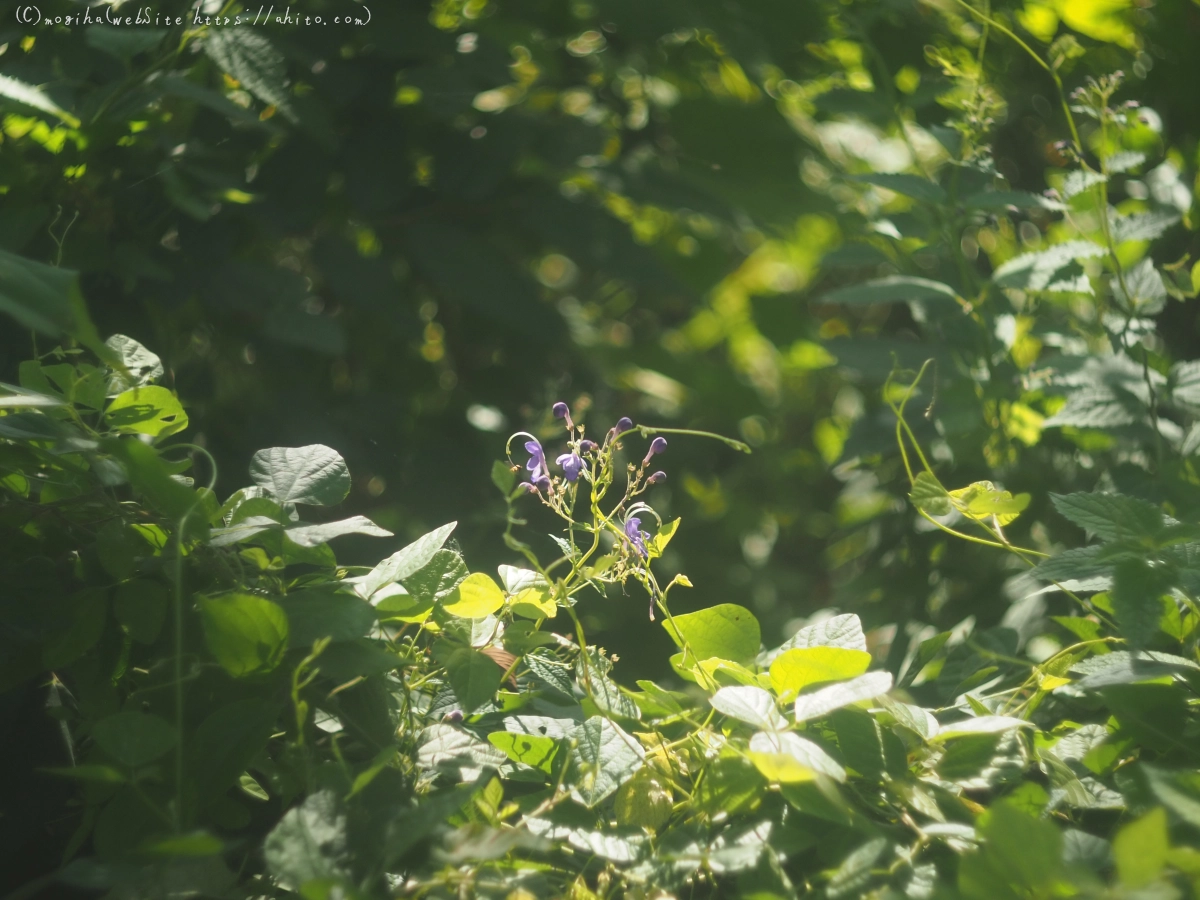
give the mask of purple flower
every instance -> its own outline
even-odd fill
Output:
[[[644,540],[645,535],[640,530],[640,518],[635,516],[629,518],[625,521],[624,528],[625,535],[633,545],[635,549],[642,558],[647,558],[648,552]]]
[[[595,451],[599,446],[593,441],[586,439],[580,442],[579,449],[581,453],[590,453]]]
[[[614,427],[614,431],[617,435],[631,430],[634,426],[632,420],[628,417],[621,417]]]
[[[559,456],[556,460],[556,464],[562,468],[568,481],[575,482],[578,478],[584,467],[583,459],[577,453],[566,453]]]
[[[549,472],[543,448],[537,440],[529,440],[524,446],[531,456],[526,465],[530,473],[530,481],[536,485],[542,477],[548,478]]]
[[[651,474],[647,480],[647,484],[657,484],[663,482],[667,479],[666,473],[660,470]]]
[[[569,417],[569,407],[565,402],[559,401],[552,406],[552,412],[555,418],[562,419]]]
[[[667,449],[667,440],[661,436],[654,438],[650,446],[647,454],[643,461],[643,465],[646,465],[655,454],[663,452]]]
[[[543,474],[538,477],[534,482],[535,487],[548,495],[552,487],[552,483],[549,477]]]

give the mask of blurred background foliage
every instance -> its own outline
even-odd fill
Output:
[[[101,334],[128,333],[161,355],[201,443],[220,461],[224,492],[242,484],[250,453],[262,446],[322,443],[339,449],[356,478],[349,506],[406,539],[452,518],[475,571],[511,560],[499,539],[504,508],[487,475],[512,430],[558,439],[548,406],[565,399],[596,434],[618,419],[730,433],[755,448],[748,458],[716,443],[671,441],[671,482],[655,496],[659,512],[687,524],[664,562],[697,585],[676,611],[735,601],[756,611],[769,647],[817,611],[835,608],[918,636],[975,619],[993,626],[1010,614],[1012,570],[1003,555],[914,531],[882,385],[892,366],[936,358],[938,390],[918,430],[955,486],[986,478],[1035,496],[1024,538],[1046,548],[1062,537],[1041,521],[1047,490],[1091,490],[1100,470],[1088,454],[1112,450],[1079,431],[1041,431],[1055,400],[1029,388],[1046,336],[1013,315],[990,336],[1010,351],[986,376],[969,367],[980,357],[958,318],[917,320],[907,307],[823,303],[833,289],[898,272],[962,283],[947,245],[985,269],[1057,239],[1051,217],[987,215],[947,243],[944,224],[874,175],[939,171],[991,122],[995,173],[1013,190],[1042,191],[1068,163],[1054,143],[1068,135],[1051,80],[1018,46],[994,33],[983,55],[980,27],[958,0],[655,0],[436,0],[306,0],[291,16],[321,16],[325,24],[196,25],[190,6],[150,10],[188,16],[185,26],[19,25],[14,3],[0,3],[2,74],[42,89],[52,108],[35,111],[6,83],[2,88],[0,248],[77,271]],[[1069,86],[1120,67],[1130,77],[1129,95],[1151,99],[1131,140],[1150,156],[1149,174],[1128,181],[1126,204],[1152,197],[1185,217],[1158,255],[1172,261],[1192,248],[1200,6],[1184,0],[1034,0],[993,4],[999,19],[1058,66]],[[615,595],[585,611],[589,634],[623,656],[622,679],[662,675],[668,638],[647,623],[642,599]],[[1164,359],[1197,356],[1196,301],[1171,302],[1158,323]],[[0,329],[5,381],[30,349],[28,332]],[[339,554],[346,563],[374,562],[376,542],[350,538]],[[872,637],[879,655],[908,649],[887,627]],[[238,4],[205,3],[200,15],[237,14]],[[87,7],[62,0],[46,15],[82,14]],[[369,23],[332,24],[346,14]]]

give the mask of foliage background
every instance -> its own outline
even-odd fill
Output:
[[[620,416],[741,436],[756,452],[747,458],[718,445],[674,443],[669,497],[656,505],[689,525],[662,563],[697,585],[680,610],[736,601],[754,610],[774,644],[819,609],[857,612],[870,629],[895,624],[899,635],[943,632],[972,616],[981,629],[1002,622],[1013,598],[1004,556],[914,533],[881,386],[896,353],[909,366],[940,352],[941,389],[921,437],[939,441],[948,485],[989,478],[1036,498],[1027,516],[1044,547],[1083,535],[1050,513],[1047,492],[1092,489],[1106,466],[1079,464],[1081,441],[1036,426],[1051,409],[1035,404],[1032,431],[1001,420],[1019,371],[982,384],[953,376],[957,336],[896,306],[850,308],[821,302],[834,289],[904,269],[939,278],[950,264],[915,227],[911,204],[844,176],[935,168],[946,156],[936,131],[955,111],[962,84],[932,62],[940,51],[969,73],[981,29],[957,2],[439,2],[378,5],[364,27],[263,27],[220,38],[184,29],[19,26],[15,4],[0,4],[3,75],[44,89],[65,118],[5,100],[0,161],[0,248],[77,271],[100,334],[127,333],[161,354],[199,442],[217,459],[225,493],[240,485],[248,458],[262,446],[322,443],[340,449],[356,479],[344,512],[365,514],[403,539],[455,518],[474,571],[511,559],[498,537],[505,511],[486,476],[509,430],[554,435],[548,404],[563,398],[600,434]],[[1193,181],[1200,128],[1193,99],[1200,9],[1195,3],[1031,2],[1001,11],[1038,48],[1071,34],[1084,52],[1068,62],[1070,84],[1120,68],[1149,110],[1139,140],[1162,176],[1142,186],[1184,218],[1155,248],[1160,263],[1193,253]],[[1040,193],[1069,163],[1053,143],[1068,137],[1052,83],[1019,48],[993,34],[981,75],[991,91],[995,166],[1012,188]],[[621,656],[623,679],[663,676],[670,640],[646,621],[643,601],[616,593],[583,613],[590,637]],[[1055,238],[1050,220],[1033,218],[952,239],[988,267]],[[1197,356],[1196,299],[1171,300],[1157,322],[1155,354],[1168,362]],[[6,381],[31,349],[27,330],[3,328],[0,343]],[[372,539],[346,538],[339,559],[370,564],[381,554]],[[880,660],[909,647],[883,630],[872,637]],[[310,0],[303,12],[329,17],[357,6]],[[11,820],[8,859],[30,858]],[[879,218],[896,229],[895,254]]]

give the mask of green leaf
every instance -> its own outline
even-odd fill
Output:
[[[822,717],[833,711],[850,704],[872,699],[886,693],[891,689],[893,681],[891,674],[887,672],[871,672],[797,697],[794,705],[795,719],[799,722]]]
[[[570,759],[571,763],[570,786],[572,798],[590,809],[607,798],[632,776],[643,760],[644,752],[640,744],[610,720],[594,716],[577,726],[570,735]]]
[[[41,659],[45,668],[54,669],[65,667],[78,659],[97,644],[103,636],[108,615],[108,593],[107,589],[89,588],[77,592],[70,597],[69,614],[61,625],[62,630],[46,641],[42,649]]]
[[[752,686],[730,686],[719,689],[710,699],[711,705],[719,712],[765,731],[778,731],[787,729],[787,722],[776,707],[775,699],[764,689]]]
[[[513,761],[539,769],[549,774],[559,745],[553,738],[537,735],[521,734],[506,732],[494,732],[488,735],[489,742],[502,751]]]
[[[101,442],[102,449],[120,462],[131,485],[159,512],[176,523],[188,516],[187,531],[190,536],[201,536],[207,534],[207,524],[199,511],[202,498],[196,492],[172,478],[167,466],[152,448],[135,439],[110,438]]]
[[[1150,258],[1145,258],[1138,264],[1130,268],[1124,275],[1124,288],[1118,279],[1113,280],[1113,294],[1119,309],[1132,316],[1155,316],[1163,310],[1168,295],[1164,280]]]
[[[164,719],[147,713],[121,712],[99,720],[92,729],[92,738],[103,751],[121,764],[134,768],[145,765],[164,755],[175,746],[177,737],[174,727]]]
[[[220,707],[207,716],[186,743],[188,787],[194,792],[193,801],[200,808],[207,808],[229,788],[238,783],[244,772],[265,749],[275,728],[278,704],[245,697]]]
[[[1013,522],[1027,506],[1031,499],[1029,494],[1021,494],[1014,496],[1008,491],[998,490],[991,481],[980,481],[963,488],[949,492],[952,504],[965,516],[977,521],[991,521],[994,517],[1002,527]]]
[[[263,855],[270,873],[286,887],[297,890],[309,882],[320,879],[341,880],[350,878],[350,862],[346,828],[346,817],[333,791],[323,790],[307,797],[302,804],[288,811],[266,837],[263,847]]]
[[[286,614],[288,622],[288,647],[308,648],[317,640],[328,637],[335,641],[355,640],[368,634],[376,622],[376,609],[355,594],[320,587],[293,592],[280,600],[280,605]]]
[[[475,769],[498,768],[507,762],[506,754],[488,743],[480,740],[462,728],[446,724],[435,724],[424,729],[420,734],[417,761],[418,766],[422,771],[429,772],[453,765]]]
[[[1118,563],[1115,568],[1113,585],[1110,596],[1117,624],[1130,646],[1136,649],[1143,647],[1158,633],[1162,610],[1161,597],[1169,592],[1177,580],[1169,570],[1161,566],[1151,566],[1143,559],[1127,559]]]
[[[1157,880],[1166,863],[1170,845],[1166,812],[1162,807],[1157,807],[1119,830],[1112,842],[1112,852],[1120,882],[1127,888],[1135,889],[1144,887]]]
[[[681,521],[679,517],[662,526],[657,533],[647,544],[648,553],[650,558],[656,558],[661,557],[667,546],[677,530]]]
[[[850,678],[860,675],[869,668],[871,661],[870,654],[860,650],[832,647],[814,647],[786,651],[772,662],[769,670],[771,687],[782,700],[790,700],[800,691],[813,684]]]
[[[25,327],[56,338],[70,335],[106,362],[116,363],[115,354],[103,343],[87,311],[79,285],[79,272],[46,265],[0,250],[0,312],[8,314]],[[0,75],[0,93],[7,79]]]
[[[945,190],[936,183],[926,178],[910,174],[874,173],[867,175],[852,176],[852,180],[876,186],[935,205],[944,205],[948,199]]]
[[[351,482],[349,471],[342,456],[327,446],[318,444],[295,448],[278,447],[257,451],[252,458],[250,473],[253,481],[281,503],[298,503],[323,506],[330,506],[341,502],[349,493]]]
[[[866,653],[867,647],[859,616],[852,614],[844,614],[823,619],[811,625],[804,626],[783,644],[774,650],[763,655],[760,665],[768,665],[787,650],[823,646],[860,650]]]
[[[456,586],[443,602],[443,608],[447,613],[462,618],[479,619],[490,615],[503,607],[505,600],[504,594],[492,578],[485,573],[475,573],[468,576]]]
[[[288,619],[284,609],[270,600],[246,593],[232,593],[219,596],[199,599],[198,603],[207,646],[222,667],[233,676],[238,677],[270,671],[278,665],[287,647]]]
[[[950,494],[932,474],[926,471],[921,471],[916,477],[909,498],[914,507],[933,516],[943,516],[949,514],[952,509]]]
[[[732,604],[722,604],[699,611],[676,616],[663,622],[663,626],[678,646],[684,649],[685,641],[696,659],[687,661],[692,665],[710,657],[719,657],[737,662],[748,662],[757,655],[761,640],[760,626],[751,612],[743,607]]]
[[[495,460],[492,465],[491,476],[492,483],[506,496],[511,494],[516,484],[516,475],[508,463],[502,460]]]
[[[85,764],[76,766],[60,767],[45,767],[37,770],[51,775],[100,784],[121,784],[128,780],[126,776],[118,770],[109,766],[96,764]]]
[[[184,430],[188,424],[188,417],[177,397],[166,388],[154,385],[131,388],[118,395],[105,411],[105,418],[113,429],[121,433],[145,434],[160,439]]]
[[[749,741],[749,757],[763,776],[773,783],[792,784],[813,780],[819,773],[839,781],[846,781],[846,771],[822,749],[816,744],[791,732],[758,732]]]
[[[1078,579],[1087,579],[1108,574],[1111,570],[1111,565],[1100,557],[1101,546],[1069,549],[1041,562],[1033,569],[1032,574],[1040,580],[1060,582]]]
[[[157,639],[165,619],[169,602],[169,593],[167,587],[159,582],[145,579],[135,579],[118,585],[113,599],[113,612],[118,621],[129,630],[131,638],[140,643],[151,644]]]
[[[925,278],[897,275],[878,279],[836,290],[820,298],[820,303],[843,305],[866,305],[907,301],[939,300],[954,301],[957,293],[948,285]]]
[[[931,740],[942,742],[953,738],[980,735],[992,735],[1020,727],[1033,727],[1032,723],[1019,718],[996,715],[990,715],[966,719],[946,725],[942,725]]]
[[[1165,523],[1163,513],[1159,507],[1147,501],[1117,493],[1086,493],[1080,492],[1067,495],[1051,494],[1051,499],[1057,511],[1073,523],[1106,541],[1130,539],[1153,538],[1161,531]]]
[[[618,790],[615,800],[614,809],[618,823],[625,826],[658,830],[670,820],[673,810],[673,797],[668,780],[647,766],[643,766]]]
[[[830,722],[835,732],[842,757],[851,769],[868,778],[879,778],[887,768],[878,725],[874,717],[857,709],[843,708],[830,715]],[[939,770],[939,777],[944,777]]]
[[[865,889],[872,879],[872,870],[877,861],[888,847],[887,838],[880,837],[870,840],[848,855],[831,877],[826,893],[831,900],[851,895],[861,896],[867,893]]]
[[[287,75],[284,57],[265,36],[245,28],[211,28],[204,33],[203,50],[222,70],[235,79],[248,91],[264,103],[276,107],[291,121],[298,121],[291,106],[286,85]]]
[[[1159,679],[1165,676],[1185,674],[1191,671],[1200,671],[1200,665],[1186,658],[1155,651],[1136,651],[1119,650],[1109,653],[1090,657],[1072,665],[1071,672],[1085,676],[1077,685],[1083,690],[1097,690],[1111,685],[1126,684]]]
[[[343,520],[318,524],[298,523],[287,527],[284,532],[287,538],[299,546],[309,548],[317,546],[344,535],[357,534],[378,537],[393,537],[392,533],[380,527],[364,516],[359,515]]]
[[[1026,191],[987,191],[974,194],[964,201],[964,206],[969,209],[998,210],[1013,207],[1020,209],[1036,209],[1061,210],[1066,208],[1064,204]]]
[[[107,397],[114,397],[128,390],[148,385],[164,375],[164,368],[160,358],[134,339],[124,335],[116,334],[109,337],[104,343],[115,354],[119,367],[115,365],[108,382]]]
[[[7,76],[0,75],[0,97],[18,104],[52,114],[73,128],[78,128],[81,124],[79,119],[64,110],[38,87]]]
[[[359,588],[361,594],[368,599],[383,585],[398,581],[403,581],[415,574],[431,562],[456,526],[457,522],[450,522],[421,537],[378,564],[365,578]]]
[[[979,829],[984,844],[979,851],[964,856],[959,868],[958,886],[963,895],[974,900],[998,900],[1002,898],[1049,895],[1059,878],[1062,866],[1062,837],[1058,828],[1050,822],[1030,816],[1008,803],[1001,802],[995,804],[986,812]]]
[[[1149,212],[1115,216],[1110,224],[1114,243],[1121,243],[1127,241],[1150,241],[1155,240],[1181,220],[1178,212],[1160,209]],[[1153,272],[1153,262],[1147,257],[1133,270],[1146,266]],[[1131,292],[1136,296],[1137,292],[1130,284]],[[1161,276],[1157,284],[1162,285]],[[1127,283],[1130,274],[1126,274]],[[1165,286],[1162,291],[1165,297]]]
[[[464,714],[470,715],[493,700],[500,686],[503,672],[495,661],[473,648],[444,641],[434,644],[434,657],[447,671],[447,677]]]
[[[1056,280],[1056,276],[1077,260],[1102,256],[1107,252],[1103,246],[1089,241],[1077,240],[1054,245],[1046,250],[1019,255],[998,267],[991,278],[1000,287],[1028,290],[1063,290],[1091,292],[1085,277],[1081,283],[1076,279]]]
[[[1099,172],[1084,170],[1076,170],[1067,174],[1059,190],[1064,199],[1069,199],[1095,186],[1108,181],[1108,177]]]

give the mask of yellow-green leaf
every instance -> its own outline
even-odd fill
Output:
[[[1141,888],[1156,880],[1165,864],[1170,845],[1166,812],[1164,808],[1159,807],[1120,829],[1113,841],[1112,850],[1120,882],[1128,888]]]
[[[994,516],[1002,527],[1015,520],[1030,502],[1030,495],[1025,493],[1014,496],[1008,491],[999,491],[991,481],[980,481],[963,488],[949,492],[955,506],[964,516],[979,521],[991,521]]]
[[[542,585],[523,589],[513,597],[513,613],[533,619],[556,617],[557,607],[551,596],[550,589]]]
[[[799,783],[813,780],[816,774],[813,770],[803,765],[790,754],[782,753],[749,752],[748,756],[760,773],[771,782],[783,784]]]
[[[657,535],[648,542],[648,554],[650,558],[660,557],[677,530],[681,520],[678,518],[665,525],[660,528]]]
[[[770,668],[770,682],[777,695],[786,700],[795,696],[800,690],[815,683],[839,680],[855,677],[867,671],[871,661],[870,654],[860,650],[834,647],[812,647],[786,651],[774,660]]]
[[[118,395],[109,406],[105,413],[105,418],[116,431],[127,433],[139,433],[161,438],[177,433],[187,427],[188,418],[177,397],[167,388],[154,385],[147,385],[133,388]]]
[[[485,573],[474,573],[461,582],[444,601],[443,608],[452,615],[463,618],[482,618],[492,614],[503,606],[505,599],[503,592],[493,579]]]
[[[553,739],[546,736],[502,731],[489,734],[488,739],[491,744],[504,752],[511,760],[537,768],[547,773],[551,772],[551,764],[556,754],[558,743]]]

